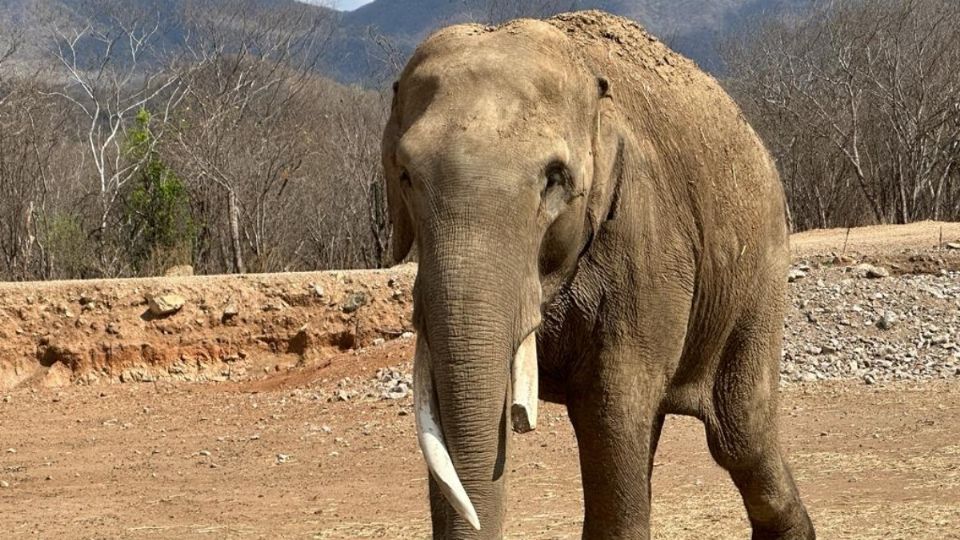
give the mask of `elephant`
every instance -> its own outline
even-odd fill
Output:
[[[652,463],[666,414],[689,415],[702,420],[712,458],[730,474],[743,499],[755,539],[810,539],[816,536],[778,440],[777,397],[790,251],[785,194],[772,158],[735,103],[714,80],[629,20],[595,10],[557,15],[547,20],[518,19],[496,27],[460,23],[434,32],[417,47],[397,80],[381,146],[395,261],[417,256],[412,322],[417,332],[414,366],[414,406],[418,440],[429,470],[429,498],[433,538],[502,538],[509,432],[536,428],[538,399],[565,405],[577,439],[584,501],[583,538],[649,538]]]

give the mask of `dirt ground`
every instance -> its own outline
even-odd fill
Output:
[[[960,223],[925,221],[904,225],[893,226],[885,225],[846,229],[827,229],[811,231],[793,235],[791,239],[791,248],[796,257],[805,257],[813,255],[859,253],[869,255],[886,255],[909,249],[925,249],[934,248],[943,244],[960,242]]]
[[[98,381],[70,373],[51,378],[50,371],[71,366],[63,359],[33,368],[54,338],[70,345],[58,332],[38,332],[41,323],[66,320],[58,302],[79,302],[77,284],[0,286],[0,311],[16,324],[0,325],[8,344],[17,339],[33,347],[14,357],[15,347],[0,348],[0,363],[17,361],[8,378],[18,384],[0,388],[0,538],[427,538],[426,472],[415,441],[410,397],[392,400],[358,394],[347,401],[332,399],[337,389],[373,379],[379,368],[409,363],[414,341],[408,336],[380,342],[405,328],[401,317],[363,315],[394,303],[401,314],[409,307],[393,292],[409,286],[409,276],[375,275],[372,284],[351,282],[352,277],[256,276],[255,294],[231,281],[244,322],[236,327],[218,322],[227,299],[208,279],[192,278],[162,284],[181,291],[185,283],[192,306],[185,322],[126,321],[144,310],[139,294],[114,283],[96,283],[101,295],[130,314],[104,309],[100,324],[118,319],[122,335],[108,334],[120,348],[123,330],[160,348],[196,348],[204,335],[228,335],[220,344],[228,356],[245,350],[243,358],[216,362],[216,375],[225,366],[248,365],[243,376],[190,377],[155,376],[179,357],[145,366],[137,384],[115,384],[130,367],[103,369],[110,357],[83,353],[97,350],[98,334],[82,329],[83,347],[77,349],[76,366],[94,366]],[[822,539],[960,539],[960,377],[947,380],[866,385],[857,380],[785,385],[781,395],[782,435],[797,481]],[[655,462],[653,528],[657,539],[749,538],[747,519],[731,482],[709,457],[700,424],[688,418],[670,417]],[[563,408],[547,405],[537,432],[512,439],[508,538],[579,538],[582,510],[576,444]],[[910,228],[854,230],[847,241],[848,250],[878,256],[909,247],[935,247],[941,224],[919,224]],[[798,257],[841,253],[846,230],[798,235],[792,242]],[[373,295],[366,308],[354,312],[343,309],[358,289]],[[304,325],[317,354],[290,351]],[[39,297],[22,318],[16,311],[16,299],[32,295]],[[306,311],[315,296],[335,313],[322,316]],[[960,240],[960,226],[945,224],[944,243]],[[267,305],[276,298],[287,298],[281,310]],[[319,279],[325,288],[321,296],[314,290]]]
[[[340,371],[325,383],[319,370],[264,387],[262,382],[236,386],[162,383],[15,392],[0,407],[0,477],[8,486],[0,489],[0,528],[8,538],[427,538],[426,472],[415,443],[410,400],[331,402],[315,399],[317,389],[337,379],[410,356],[412,341],[398,341],[338,360]],[[822,538],[901,539],[960,538],[960,384],[932,383],[870,387],[855,382],[789,386],[782,394],[783,436],[798,482]],[[653,528],[658,539],[748,538],[746,518],[731,483],[709,457],[699,423],[680,417],[668,419],[655,467]],[[514,439],[511,462],[508,536],[512,538],[574,538],[579,536],[582,507],[575,441],[563,408],[547,406],[538,432]]]

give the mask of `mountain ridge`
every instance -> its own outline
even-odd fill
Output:
[[[320,15],[329,16],[335,25],[325,51],[323,68],[326,74],[342,82],[374,84],[395,66],[384,66],[389,61],[400,62],[431,32],[445,25],[462,22],[495,23],[502,19],[530,13],[541,16],[582,9],[600,9],[635,20],[675,49],[715,74],[723,70],[719,46],[724,40],[749,28],[764,13],[777,16],[788,10],[802,9],[813,0],[531,0],[522,3],[492,0],[375,0],[352,11],[340,12],[319,5],[291,0],[251,0],[252,11],[287,8],[294,4],[304,9],[316,9]],[[0,5],[0,35],[23,31],[26,43],[24,49],[37,56],[51,45],[50,27],[67,28],[102,19],[104,6],[117,6],[118,2],[103,0],[76,2],[69,0],[8,0]],[[191,2],[187,0],[123,0],[118,3],[129,9],[152,10],[170,26],[165,29],[165,47],[184,47],[176,41],[181,37]],[[209,0],[214,7],[217,0]],[[394,58],[384,59],[390,53]]]

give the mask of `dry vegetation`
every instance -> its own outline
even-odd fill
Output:
[[[0,37],[0,279],[19,280],[157,275],[176,265],[192,265],[199,273],[258,272],[340,267],[377,267],[383,265],[388,232],[379,169],[379,137],[388,103],[383,74],[372,72],[369,88],[343,86],[321,76],[317,70],[334,24],[329,11],[293,6],[275,10],[253,1],[223,3],[211,0],[186,3],[182,21],[167,21],[148,9],[139,11],[119,2],[100,2],[97,18],[66,27],[50,26],[46,54],[29,73],[16,60],[23,41],[17,34]],[[169,46],[175,28],[178,42]]]
[[[332,11],[286,2],[185,0],[161,15],[139,2],[89,0],[50,23],[39,14],[26,20],[28,33],[4,32],[0,37],[0,281],[160,275],[171,267],[189,265],[198,273],[245,273],[384,266],[388,261],[389,230],[379,160],[379,140],[390,99],[389,87],[407,52],[376,29],[350,37],[367,42],[363,64],[371,67],[364,86],[344,86],[322,76],[322,68],[337,49],[338,20]],[[727,50],[729,69],[724,80],[778,160],[790,203],[794,230],[960,218],[960,72],[960,13],[955,2],[943,0],[845,0],[765,21],[757,20]],[[564,0],[487,0],[464,4],[474,19],[494,22],[518,16],[540,16],[589,4]],[[662,1],[634,6],[649,18],[667,9]],[[628,12],[628,4],[609,2],[608,8]],[[741,4],[731,0],[714,7],[729,10]],[[689,2],[675,5],[677,13],[690,11]]]
[[[732,72],[727,83],[777,159],[790,201],[795,227],[800,230],[879,223],[907,223],[922,219],[956,221],[960,215],[960,74],[955,66],[960,65],[960,5],[950,0],[831,1],[798,20],[770,20],[728,50]]]

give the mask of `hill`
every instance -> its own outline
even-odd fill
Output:
[[[397,56],[404,57],[431,31],[448,24],[469,21],[493,23],[518,16],[548,16],[554,13],[583,9],[601,9],[637,20],[680,52],[692,58],[708,71],[718,72],[721,68],[719,46],[729,36],[744,32],[763,15],[777,15],[787,10],[804,9],[811,5],[809,0],[532,0],[521,3],[505,0],[377,0],[351,12],[341,13],[316,5],[287,0],[250,0],[243,11],[245,17],[256,17],[258,13],[288,8],[307,10],[324,19],[331,25],[331,39],[326,42],[325,70],[343,82],[360,82],[369,80],[383,70],[385,52],[369,38],[376,35],[384,38]],[[54,30],[67,31],[87,25],[106,25],[110,22],[105,13],[121,13],[124,18],[139,14],[161,21],[159,47],[168,53],[182,49],[188,21],[202,10],[211,11],[220,6],[238,5],[224,0],[163,0],[155,2],[144,0],[89,0],[81,2],[66,0],[8,0],[0,4],[0,36],[21,36],[20,62],[30,63],[50,50]]]
[[[721,69],[719,46],[729,36],[744,31],[763,17],[779,15],[789,10],[803,9],[812,4],[807,0],[580,0],[527,1],[520,7],[513,6],[516,2],[489,0],[376,0],[344,15],[342,27],[348,35],[358,36],[373,28],[394,40],[403,50],[410,50],[431,31],[447,24],[469,21],[494,23],[521,15],[546,16],[561,12],[585,9],[600,9],[636,20],[680,52],[686,54],[711,72]],[[363,50],[354,47],[344,61],[332,60],[332,66],[341,77],[349,78],[359,75],[356,60]]]

